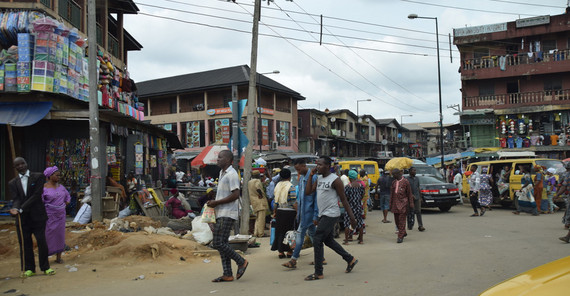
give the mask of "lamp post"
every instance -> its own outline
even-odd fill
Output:
[[[357,100],[357,118],[359,115],[359,102],[367,101],[371,101],[370,97],[369,99],[359,100]]]
[[[261,154],[262,150],[262,114],[260,106],[261,98],[261,81],[262,75],[274,74],[278,74],[281,72],[278,70],[273,70],[272,72],[260,73],[258,73],[258,78],[259,76],[258,82],[258,86],[257,107],[257,113],[259,114],[258,125],[258,133],[259,151]]]
[[[403,128],[403,117],[413,117],[413,115],[401,115],[401,117],[400,115],[401,119],[400,123],[402,126]]]
[[[443,127],[442,103],[441,86],[441,79],[440,60],[439,45],[438,22],[437,17],[422,17],[415,14],[409,14],[408,17],[410,19],[417,19],[415,18],[424,19],[431,19],[435,20],[436,43],[437,57],[438,82],[439,98],[439,113],[440,139],[441,161],[441,167],[444,172],[445,177],[446,171],[444,164],[444,150]]]

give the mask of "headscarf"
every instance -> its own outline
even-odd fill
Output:
[[[555,174],[556,173],[556,169],[551,167],[552,168],[548,168],[547,171],[548,172],[551,174]]]
[[[358,177],[358,173],[354,170],[350,170],[348,173],[349,180],[350,179],[357,179]]]
[[[51,166],[53,167],[49,167],[44,170],[44,174],[46,178],[48,178],[56,172],[58,171],[58,167],[56,166]]]

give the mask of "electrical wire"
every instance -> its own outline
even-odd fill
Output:
[[[353,49],[349,48],[350,52],[351,51],[359,58],[380,74],[391,82],[398,86],[405,91],[421,100],[423,100],[431,104],[435,104],[434,103],[426,100],[414,94],[406,88],[389,77],[373,65],[366,59],[364,58],[355,51]],[[308,15],[309,15],[297,2],[293,2],[296,6]],[[334,35],[337,40],[345,45],[340,39],[333,34],[329,30],[325,28],[333,37]],[[318,22],[313,16],[312,18],[317,24]]]
[[[536,15],[517,13],[508,12],[504,12],[485,10],[469,8],[466,8],[454,6],[444,5],[426,2],[415,1],[411,0],[402,0],[400,1],[406,2],[425,5],[438,7],[449,8],[460,10],[464,10],[471,11],[498,14],[514,15],[521,16],[519,15],[530,16],[536,16]]]
[[[506,3],[513,4],[530,6],[535,7],[540,7],[555,8],[559,8],[564,9],[567,7],[563,6],[558,6],[541,4],[531,3],[518,2],[514,1],[500,0],[489,0],[489,1]]]

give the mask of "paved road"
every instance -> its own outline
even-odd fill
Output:
[[[308,264],[312,259],[312,250],[304,250],[296,270],[287,270],[279,265],[286,261],[278,259],[276,253],[268,251],[268,238],[261,239],[262,247],[249,250],[247,257],[251,264],[242,280],[230,283],[210,283],[211,279],[221,274],[219,259],[215,256],[210,263],[199,263],[170,270],[162,268],[164,275],[161,279],[152,278],[142,281],[115,281],[95,286],[81,287],[80,281],[56,295],[208,295],[374,295],[476,295],[492,285],[533,267],[570,255],[570,244],[565,244],[557,239],[566,233],[560,221],[562,213],[534,217],[527,214],[513,215],[510,210],[497,208],[481,217],[469,217],[472,210],[466,205],[454,207],[449,213],[442,213],[437,210],[424,210],[424,221],[427,231],[420,233],[417,228],[410,232],[403,244],[397,244],[394,232],[394,223],[387,224],[379,223],[381,214],[378,210],[369,214],[367,232],[364,245],[352,244],[346,248],[359,259],[359,263],[351,274],[344,274],[345,263],[329,249],[325,249],[325,255],[329,263],[325,268],[325,279],[307,283],[302,279],[313,271]]]

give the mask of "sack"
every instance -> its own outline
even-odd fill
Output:
[[[208,224],[204,223],[203,224],[202,218],[203,217],[199,216],[194,219],[193,219],[191,223],[192,225],[192,235],[197,242],[203,245],[206,245],[210,243],[213,239],[213,234]]]
[[[91,206],[85,203],[84,203],[78,212],[76,216],[73,221],[81,224],[88,224],[91,219],[91,212],[92,214]]]
[[[519,201],[528,202],[535,202],[535,199],[533,195],[533,191],[532,186],[528,185],[520,190],[518,193],[518,199]]]
[[[201,219],[203,223],[216,223],[215,210],[214,208],[209,207],[206,205],[205,204],[202,210],[202,214],[201,215],[202,219]]]
[[[287,231],[283,240],[283,244],[288,245],[289,245],[291,249],[295,249],[296,245],[296,241],[297,231],[293,230],[289,230],[291,231]]]

